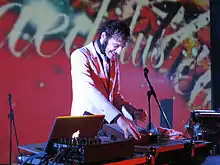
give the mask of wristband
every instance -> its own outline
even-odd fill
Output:
[[[118,118],[122,116],[123,115],[119,113],[112,121],[111,123],[117,123]]]

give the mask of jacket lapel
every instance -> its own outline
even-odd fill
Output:
[[[107,91],[108,91],[108,76],[107,78],[103,67],[102,68],[102,64],[97,53],[96,52],[94,48],[94,46],[91,42],[91,47],[90,51],[92,52],[90,58],[91,56],[91,59],[93,63],[94,64],[97,71],[97,74],[101,77]]]
[[[109,92],[112,92],[113,85],[115,82],[115,75],[116,71],[115,73],[116,65],[115,67],[116,62],[114,61],[113,60],[110,64],[110,72],[109,77],[110,75],[109,88]]]

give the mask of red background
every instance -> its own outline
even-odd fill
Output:
[[[1,148],[0,163],[6,163],[9,159],[9,121],[8,116],[9,112],[8,93],[12,94],[12,100],[19,144],[26,144],[46,141],[48,135],[51,129],[52,123],[56,116],[65,115],[70,115],[71,99],[71,86],[70,63],[69,59],[63,50],[51,58],[43,58],[36,53],[34,45],[30,46],[21,57],[15,57],[10,51],[6,40],[0,50],[0,73],[1,77],[0,94],[0,106],[1,110],[0,121],[0,144]],[[149,67],[150,71],[149,76],[152,83],[157,93],[159,100],[168,99],[173,99],[173,126],[176,130],[184,132],[185,131],[184,126],[186,124],[189,114],[189,108],[187,105],[186,100],[175,92],[169,78],[153,69]],[[121,71],[121,91],[125,98],[136,106],[138,107],[147,109],[148,103],[146,94],[148,90],[143,72],[143,68],[134,66],[130,60],[129,63],[120,65]],[[0,41],[3,41],[11,30],[17,18],[16,14],[12,13],[8,13],[0,18],[0,25],[1,29],[0,34]],[[160,112],[154,100],[152,100],[152,121],[157,127],[160,123]],[[45,52],[51,52],[53,47],[60,45],[60,40],[51,40],[43,44]],[[22,48],[29,42],[20,39],[16,47],[17,51]],[[13,159],[17,156],[17,150],[14,135],[13,136]],[[209,36],[206,35],[206,42],[209,41]]]

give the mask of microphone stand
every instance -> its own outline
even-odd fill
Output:
[[[171,129],[171,127],[163,110],[157,98],[156,93],[154,89],[149,80],[148,75],[149,71],[146,67],[144,70],[144,75],[148,83],[150,89],[147,93],[148,97],[148,101],[149,119],[148,131],[150,131],[152,128],[151,113],[151,103],[150,105],[151,96],[153,95],[154,98],[160,110],[160,112],[161,112],[166,123],[168,128]]]
[[[9,156],[9,165],[12,165],[12,126],[14,126],[14,132],[15,134],[17,147],[19,146],[18,141],[16,129],[15,123],[13,110],[12,106],[12,102],[11,101],[12,95],[10,94],[7,96],[10,98],[8,98],[10,109],[10,114],[9,112],[8,117],[10,120],[10,148],[9,153],[10,151]],[[18,147],[18,152],[20,156],[20,150]]]

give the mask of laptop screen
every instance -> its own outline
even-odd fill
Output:
[[[52,130],[49,137],[48,141],[53,140],[61,139],[62,138],[67,139],[72,138],[72,135],[77,132],[79,133],[79,137],[85,137],[92,138],[96,136],[97,136],[99,130],[104,119],[104,115],[90,115],[86,116],[59,116],[55,119]]]
[[[19,146],[20,149],[33,153],[38,154],[43,152],[46,153],[50,153],[51,141],[53,140],[68,139],[72,138],[72,135],[77,132],[79,133],[79,137],[86,137],[91,138],[96,137],[104,119],[104,115],[89,115],[87,116],[59,116],[55,119],[53,124],[52,129],[49,135],[48,140],[46,143],[34,144],[30,144]]]

